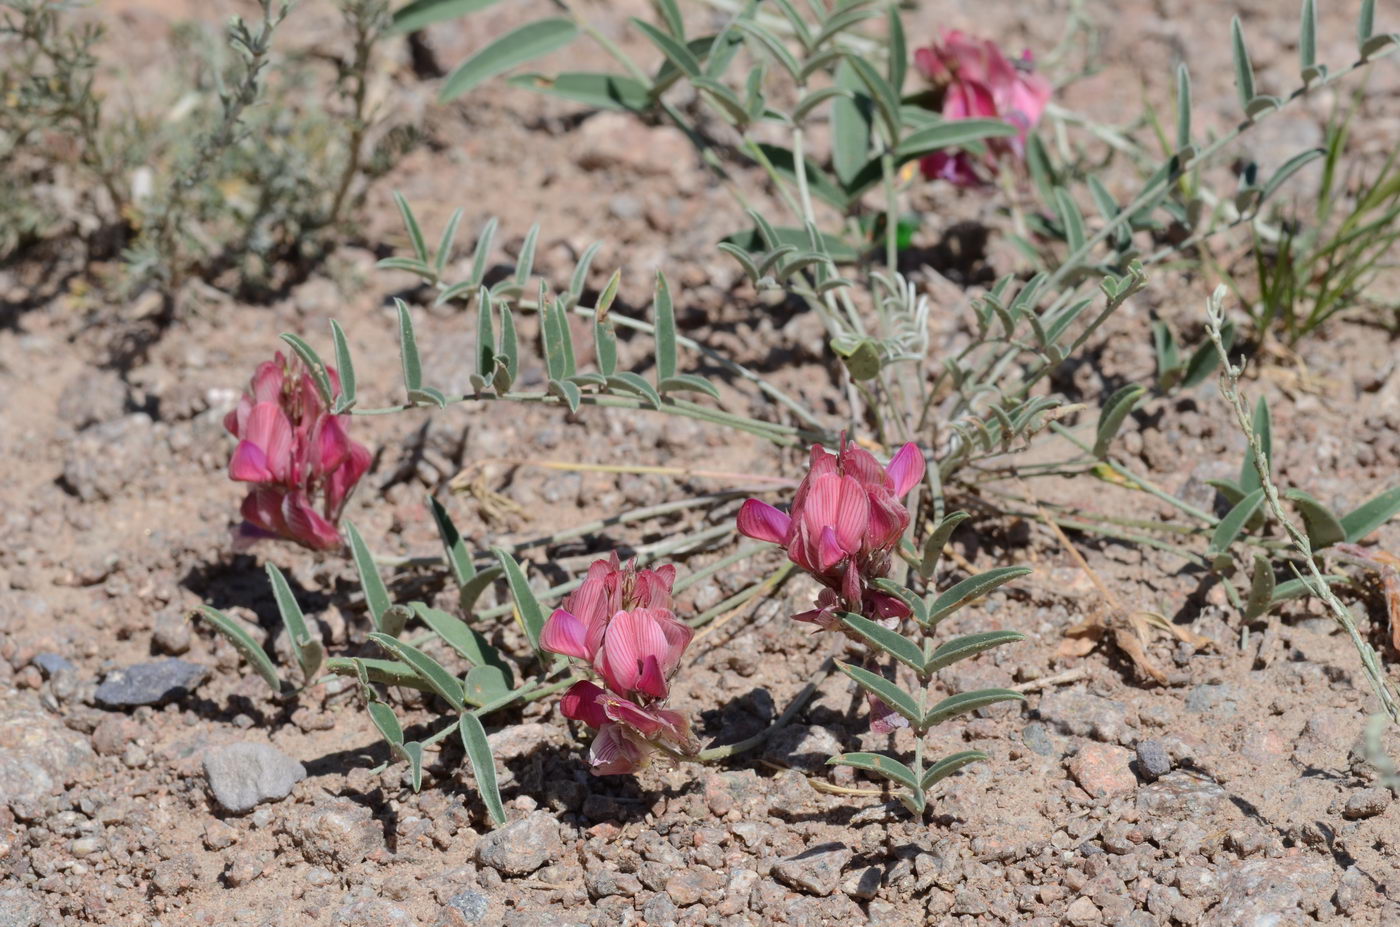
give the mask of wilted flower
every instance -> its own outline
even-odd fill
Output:
[[[1009,153],[1018,159],[1023,158],[1028,133],[1039,121],[1051,97],[1052,88],[1048,80],[1033,71],[1033,58],[1027,49],[1018,60],[1009,60],[993,41],[976,39],[956,30],[945,31],[942,42],[915,51],[915,65],[942,93],[941,112],[945,119],[989,118],[1005,120],[1019,128],[1018,136],[1007,140],[989,140],[985,168],[995,172],[998,155]],[[920,161],[921,170],[928,179],[942,178],[960,186],[973,186],[982,183],[970,155],[960,152],[934,152]]]
[[[599,731],[590,750],[590,762],[596,775],[628,774],[644,768],[656,748],[672,754],[693,755],[698,749],[685,717],[664,707],[671,679],[694,632],[671,612],[671,591],[676,569],[669,564],[654,570],[637,568],[634,563],[622,568],[616,554],[592,563],[583,584],[549,617],[541,633],[541,646],[546,650],[584,661],[605,685],[583,680],[571,687],[561,701],[562,714]]]
[[[838,454],[832,454],[817,444],[812,447],[808,474],[799,486],[788,515],[758,499],[748,499],[738,514],[738,530],[747,537],[784,545],[791,560],[827,587],[819,595],[816,609],[793,617],[833,630],[841,626],[836,611],[850,610],[875,619],[898,619],[909,615],[908,606],[897,597],[875,590],[869,581],[888,575],[892,553],[909,523],[910,515],[900,500],[924,476],[924,456],[912,442],[899,450],[885,467],[871,453],[844,440]]]
[[[318,550],[332,550],[343,544],[337,525],[345,503],[372,461],[369,449],[347,437],[347,416],[329,414],[312,378],[297,360],[288,361],[279,351],[273,360],[260,364],[238,406],[225,417],[224,425],[239,441],[228,466],[231,480],[255,484],[241,505],[244,524],[238,529],[236,541],[244,545],[265,538],[284,538]],[[326,368],[336,395],[340,388],[336,370]]]

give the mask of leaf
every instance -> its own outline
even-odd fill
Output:
[[[393,747],[400,747],[404,741],[404,735],[401,723],[390,706],[383,702],[377,701],[370,701],[365,705],[373,723],[387,742]]]
[[[864,92],[864,85],[847,60],[842,60],[834,74],[835,87],[850,94],[835,100],[832,107],[832,166],[839,180],[847,187],[869,160],[871,136],[871,100]]]
[[[995,569],[978,574],[963,580],[939,595],[929,606],[929,627],[934,626],[969,602],[1012,580],[1034,572],[1031,568],[1020,566],[1009,566]]]
[[[667,393],[680,391],[697,392],[708,395],[717,400],[721,399],[717,388],[708,381],[698,376],[689,374],[679,374],[662,380],[657,385],[658,393]]]
[[[848,54],[846,60],[850,62],[858,77],[870,93],[875,104],[875,108],[885,123],[888,139],[898,139],[901,122],[899,96],[873,65],[864,59]]]
[[[453,249],[458,228],[464,211],[459,206],[452,213],[440,239],[438,248],[435,254],[433,266],[435,277],[441,278]]]
[[[564,72],[552,77],[536,73],[521,74],[508,78],[506,83],[604,110],[644,112],[649,109],[653,101],[648,89],[645,85],[627,76],[596,72]]]
[[[905,82],[908,66],[908,54],[907,43],[900,15],[896,6],[892,5],[888,8],[888,81],[896,92],[900,92]]]
[[[987,754],[976,750],[958,752],[944,758],[925,770],[920,785],[921,789],[925,791],[947,777],[973,762],[984,761],[989,758]]]
[[[594,259],[601,246],[602,242],[595,242],[588,247],[580,258],[571,276],[567,301],[565,308],[570,309],[577,305],[580,298],[586,288],[588,276]]]
[[[470,288],[474,289],[482,285],[487,269],[487,263],[499,220],[491,216],[481,228],[473,253],[472,271],[468,283]]]
[[[814,51],[838,36],[842,32],[847,30],[857,23],[879,15],[879,11],[871,9],[862,9],[853,4],[851,8],[838,12],[823,23],[820,30],[813,38],[809,46]],[[892,89],[898,91],[898,85],[891,83]]]
[[[641,19],[632,16],[630,22],[649,39],[676,68],[692,79],[701,76],[700,64],[688,46]]]
[[[563,18],[550,18],[529,23],[499,38],[464,62],[448,77],[439,95],[441,101],[446,102],[458,97],[485,81],[503,72],[560,48],[572,41],[580,31],[573,21]]]
[[[418,222],[408,202],[399,192],[395,191],[393,195],[394,201],[400,212],[410,239],[411,246],[418,261],[426,267],[429,257],[425,239]]]
[[[331,657],[326,662],[326,670],[334,674],[359,678],[362,670],[365,678],[372,682],[385,685],[406,687],[426,691],[433,691],[431,686],[407,665],[398,661],[367,658],[357,658]]]
[[[565,403],[571,412],[577,412],[581,404],[582,393],[578,385],[568,380],[551,379],[548,384],[548,392],[560,399]]]
[[[734,25],[755,40],[796,80],[801,80],[801,65],[779,38],[769,30],[750,19],[739,18],[734,20]]]
[[[1266,463],[1271,467],[1272,443],[1271,415],[1266,400],[1261,396],[1255,407],[1252,422],[1252,429],[1258,439]],[[1261,487],[1262,483],[1256,466],[1253,451],[1247,448],[1238,483],[1241,489],[1247,493]]]
[[[675,376],[677,363],[676,324],[670,290],[664,274],[658,271],[654,299],[654,315],[657,377],[658,381],[669,379]]]
[[[902,163],[935,152],[955,147],[960,147],[991,138],[1010,137],[1017,134],[1016,126],[1001,120],[976,118],[944,121],[912,132],[899,143],[896,150],[896,158]]]
[[[1084,245],[1086,238],[1083,219],[1081,212],[1067,191],[1062,187],[1056,187],[1054,191],[1056,203],[1056,211],[1065,232],[1068,247],[1073,252],[1079,251]]]
[[[505,680],[505,689],[513,688],[513,672],[498,650],[487,641],[485,637],[451,614],[431,607],[422,602],[413,602],[412,611],[431,629],[474,667],[490,666],[500,670]]]
[[[685,39],[683,18],[675,0],[654,0],[671,34],[676,38],[683,41]]]
[[[915,790],[919,789],[919,781],[913,770],[891,757],[880,754],[860,752],[835,755],[826,760],[826,764],[832,766],[848,766],[877,774]]]
[[[1290,177],[1315,160],[1324,156],[1327,152],[1322,148],[1314,148],[1297,154],[1279,167],[1261,189],[1258,202],[1261,203],[1266,200],[1284,184]]]
[[[430,493],[428,497],[429,506],[444,548],[445,556],[455,581],[459,587],[463,586],[476,575],[476,571],[461,535],[443,505]]]
[[[1345,533],[1346,540],[1354,543],[1360,541],[1400,511],[1400,484],[1385,491],[1343,516],[1340,521]]]
[[[508,670],[496,665],[480,665],[472,668],[467,674],[463,684],[464,698],[467,702],[480,708],[492,704],[500,704],[513,692],[511,687],[513,676]]]
[[[1207,340],[1192,353],[1181,378],[1180,385],[1185,388],[1193,388],[1203,382],[1219,365],[1219,355],[1211,341]],[[1226,352],[1230,351],[1234,344],[1237,332],[1233,321],[1227,319],[1221,329],[1221,340]]]
[[[344,331],[336,320],[332,319],[330,323],[336,357],[337,372],[340,384],[340,394],[332,406],[333,414],[339,414],[352,408],[356,400],[356,378],[351,355]]]
[[[202,605],[197,609],[208,620],[227,638],[234,647],[252,666],[272,690],[274,696],[280,695],[282,687],[275,665],[264,650],[237,621],[224,613],[207,605]]]
[[[382,629],[383,616],[390,606],[391,602],[387,589],[375,566],[372,556],[362,537],[353,523],[347,520],[344,524],[350,543],[352,553],[375,629]]]
[[[1237,538],[1248,521],[1259,507],[1265,491],[1261,488],[1252,491],[1231,509],[1215,528],[1210,543],[1208,559],[1213,559],[1226,550]]]
[[[380,631],[390,637],[397,638],[402,632],[408,622],[413,616],[412,610],[405,606],[398,604],[393,604],[385,611],[383,616]]]
[[[522,287],[527,283],[532,272],[537,242],[540,229],[539,223],[534,223],[527,232],[518,255],[514,280],[517,285]]]
[[[970,517],[969,513],[962,511],[956,511],[945,516],[925,542],[919,573],[925,579],[931,578],[942,555],[943,549],[957,526]]]
[[[873,584],[881,590],[902,600],[911,610],[916,620],[921,624],[925,623],[927,617],[926,606],[922,598],[906,587],[886,577],[873,579]]]
[[[874,647],[904,663],[917,672],[923,672],[923,653],[920,646],[897,632],[859,614],[847,612],[841,615],[841,622],[858,634]]]
[[[499,0],[414,0],[393,13],[391,33],[404,34],[418,30],[435,23],[464,16],[490,6]]]
[[[1314,0],[1303,0],[1301,12],[1300,35],[1299,43],[1300,69],[1305,72],[1316,64],[1316,13]]]
[[[1177,66],[1177,151],[1181,151],[1189,147],[1192,143],[1191,118],[1191,86],[1189,72],[1184,62]]]
[[[660,395],[652,384],[634,372],[628,371],[619,371],[613,375],[607,377],[608,387],[613,390],[619,390],[639,396],[646,400],[654,408],[660,409],[662,403]]]
[[[478,293],[477,306],[478,313],[476,339],[476,374],[483,382],[493,376],[496,367],[495,348],[495,337],[493,329],[494,301],[489,291],[483,286]]]
[[[422,388],[421,364],[411,315],[407,306],[402,299],[395,298],[399,328],[401,363],[406,391],[411,392]]]
[[[944,699],[938,703],[924,715],[920,728],[925,729],[932,727],[957,715],[973,711],[1004,701],[1025,701],[1024,695],[1009,689],[991,688],[954,695]]]
[[[516,614],[533,650],[539,653],[539,637],[545,621],[545,617],[540,604],[529,584],[521,567],[512,554],[503,547],[497,546],[491,548],[491,552],[499,560],[512,595]]]
[[[335,403],[332,386],[324,363],[307,342],[295,334],[283,333],[280,338],[289,345],[308,369],[320,397],[326,406],[333,407]]]
[[[411,785],[415,793],[421,790],[423,761],[423,743],[416,741],[404,743],[398,747],[397,753],[410,765],[411,779]]]
[[[799,249],[809,248],[811,244],[809,237],[805,229],[792,227],[770,227],[777,241],[773,245],[767,245],[759,228],[757,228],[727,236],[724,240],[743,248],[752,254],[763,254],[770,248],[775,248],[782,245],[791,245]],[[856,261],[859,256],[855,248],[842,239],[822,232],[821,237],[822,247],[835,263],[851,263]]]
[[[283,573],[273,563],[267,563],[266,568],[283,624],[287,631],[303,673],[303,686],[313,682],[324,660],[325,650],[321,641],[313,637],[308,627],[301,609],[295,598]]]
[[[1267,559],[1261,554],[1255,553],[1251,587],[1243,611],[1243,618],[1247,621],[1252,621],[1265,613],[1273,603],[1277,587],[1273,568]]]
[[[494,760],[486,734],[479,718],[474,714],[468,712],[463,714],[459,723],[459,730],[466,755],[472,767],[479,793],[493,823],[498,826],[504,825],[506,818],[498,787]]]
[[[518,374],[519,365],[518,356],[518,340],[512,312],[508,305],[502,303],[500,320],[501,324],[501,333],[496,355],[498,379],[503,377],[503,386],[498,383],[497,387],[498,392],[504,392],[508,390]]]
[[[920,671],[924,676],[928,676],[962,660],[1003,644],[1024,640],[1026,636],[1018,632],[1006,630],[997,630],[960,636],[944,643],[935,650]]]
[[[1302,515],[1310,546],[1316,551],[1347,540],[1345,529],[1332,511],[1305,491],[1297,489],[1290,489],[1283,494],[1296,505]]]
[[[1312,585],[1313,581],[1310,577],[1306,579],[1297,578],[1278,584],[1271,601],[1271,605],[1312,594]],[[1328,586],[1344,585],[1350,581],[1348,577],[1339,575],[1323,576]]]
[[[400,661],[408,666],[434,691],[460,712],[465,708],[461,683],[435,660],[422,651],[408,643],[380,632],[371,632],[368,636]]]
[[[875,673],[860,667],[837,661],[838,668],[861,687],[871,693],[912,722],[917,722],[919,714],[918,704],[915,698],[896,684]]]
[[[1372,36],[1374,28],[1374,10],[1375,0],[1362,0],[1361,10],[1358,20],[1358,45],[1363,47]]]
[[[1237,15],[1232,20],[1231,30],[1232,40],[1232,51],[1235,73],[1235,80],[1242,106],[1247,109],[1256,96],[1253,70],[1244,39],[1241,21]]]
[[[1099,459],[1106,458],[1111,443],[1121,428],[1122,424],[1137,402],[1147,392],[1144,387],[1134,384],[1129,384],[1114,392],[1105,403],[1101,412],[1092,453]]]
[[[493,565],[478,571],[474,577],[462,586],[459,595],[459,606],[465,614],[470,614],[478,598],[491,584],[502,577],[503,572],[499,566]]]

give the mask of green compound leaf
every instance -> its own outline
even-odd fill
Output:
[[[357,658],[331,657],[326,662],[326,670],[333,674],[357,678],[364,678],[371,682],[385,685],[406,687],[428,692],[434,691],[431,686],[409,666],[396,660],[389,660],[369,658]]]
[[[619,111],[644,112],[652,105],[652,99],[647,87],[634,79],[620,75],[590,72],[564,72],[552,77],[535,73],[517,75],[507,79],[510,84],[586,105],[598,109]]]
[[[398,317],[400,344],[401,363],[405,388],[410,393],[421,390],[422,386],[421,362],[417,346],[411,314],[407,306],[402,299],[394,298]]]
[[[932,576],[942,555],[943,549],[957,526],[970,517],[969,513],[962,511],[956,511],[945,516],[925,543],[919,571],[920,576],[927,579]]]
[[[489,706],[506,704],[513,700],[512,678],[508,668],[492,665],[475,666],[467,673],[463,683],[464,700],[480,709]]]
[[[512,688],[512,670],[497,648],[491,645],[484,636],[453,615],[417,601],[412,604],[413,612],[431,629],[473,666],[490,666],[499,669],[504,676],[506,689]]]
[[[439,100],[446,102],[458,97],[496,75],[567,45],[578,35],[578,27],[570,19],[550,18],[526,24],[498,39],[460,65],[447,79],[440,93]]]
[[[1263,488],[1251,492],[1241,499],[1219,523],[1212,535],[1209,550],[1208,559],[1212,560],[1224,553],[1238,537],[1259,506],[1264,496]]]
[[[1034,572],[1031,568],[1020,566],[1009,566],[991,570],[965,579],[937,596],[929,605],[929,627],[934,626],[969,602],[1012,580]]]
[[[1235,79],[1242,106],[1247,109],[1256,96],[1255,89],[1253,67],[1247,50],[1239,17],[1235,16],[1232,21],[1231,29],[1232,41],[1232,51],[1235,73]]]
[[[332,405],[333,414],[340,414],[354,407],[356,400],[356,377],[352,357],[344,331],[338,322],[332,318],[330,322],[336,358],[337,371],[340,384],[340,394]]]
[[[370,632],[369,637],[414,671],[431,689],[459,711],[464,709],[463,691],[461,683],[434,659],[412,645],[380,632]]]
[[[372,721],[381,734],[392,747],[400,747],[404,742],[404,735],[401,723],[390,706],[383,702],[377,701],[370,701],[365,705]]]
[[[262,647],[247,632],[237,621],[224,613],[207,605],[200,605],[198,611],[225,636],[239,653],[248,661],[267,684],[275,695],[280,695],[282,688],[275,665]]]
[[[400,744],[395,751],[409,764],[411,775],[411,785],[415,793],[421,791],[423,766],[423,746],[421,742],[415,741]]]
[[[491,547],[491,553],[499,560],[514,601],[514,609],[533,650],[539,653],[539,639],[545,620],[543,609],[529,584],[521,567],[512,554],[505,547]]]
[[[848,62],[843,60],[836,69],[834,77],[835,87],[846,94],[834,100],[832,107],[832,164],[838,178],[847,189],[869,160],[871,141],[871,116],[872,102],[864,89],[864,85]]]
[[[494,824],[498,826],[503,825],[506,819],[497,781],[494,759],[484,728],[479,718],[468,711],[461,716],[459,731],[466,755],[472,767],[480,795]]]
[[[864,689],[878,697],[893,709],[911,721],[917,723],[919,716],[918,702],[913,696],[894,683],[875,673],[860,667],[838,661],[837,665],[839,669]]]
[[[266,568],[280,614],[303,672],[303,686],[312,683],[325,658],[325,650],[323,644],[311,634],[301,609],[295,598],[283,573],[273,563],[267,563]]]
[[[1182,151],[1188,148],[1192,143],[1191,104],[1191,86],[1189,72],[1184,62],[1178,65],[1177,76],[1177,151]]]
[[[656,358],[657,376],[658,382],[670,379],[676,376],[677,360],[677,336],[674,309],[668,283],[664,274],[658,271],[654,299]]]
[[[1251,621],[1263,615],[1274,602],[1277,588],[1274,571],[1267,558],[1261,554],[1255,553],[1250,591],[1243,610],[1244,620]]]
[[[444,506],[433,496],[429,493],[428,502],[444,548],[445,556],[454,578],[459,588],[465,586],[477,573],[463,539]]]
[[[1271,465],[1272,445],[1272,429],[1270,412],[1266,401],[1262,396],[1257,402],[1252,419],[1252,429],[1259,440],[1266,463]],[[1241,489],[1247,493],[1261,487],[1260,475],[1255,465],[1254,453],[1247,448],[1238,483]]]
[[[1310,546],[1316,551],[1346,540],[1346,532],[1336,515],[1328,508],[1305,491],[1297,489],[1289,489],[1283,494],[1296,505],[1303,518]]]
[[[934,785],[966,766],[974,762],[984,761],[989,758],[987,754],[976,750],[971,750],[953,754],[939,761],[925,771],[920,784],[920,788],[926,791]]]
[[[1083,216],[1070,194],[1062,187],[1054,188],[1056,211],[1065,233],[1067,244],[1071,251],[1077,251],[1084,246],[1086,238]]]
[[[1361,540],[1390,519],[1400,510],[1400,484],[1385,491],[1358,507],[1341,518],[1341,524],[1345,532],[1346,540],[1353,543]]]
[[[1126,418],[1138,401],[1146,392],[1146,388],[1135,384],[1129,384],[1114,392],[1104,404],[1097,427],[1093,453],[1095,457],[1102,459],[1106,457],[1112,441],[1116,436]]]
[[[392,18],[392,34],[404,34],[418,30],[435,23],[468,15],[490,6],[500,0],[414,0],[396,11]]]
[[[931,728],[955,716],[980,709],[1004,701],[1025,701],[1023,694],[1008,689],[992,688],[959,694],[943,699],[925,714],[921,722],[916,722],[921,729]]]
[[[925,665],[919,669],[926,676],[939,671],[955,663],[1000,645],[1024,640],[1026,636],[1021,633],[1007,630],[997,630],[966,635],[955,638],[944,643],[935,650]]]
[[[841,754],[828,758],[826,764],[833,766],[844,765],[874,773],[915,790],[919,789],[919,781],[913,770],[904,764],[888,756],[873,753],[855,752]]]
[[[395,191],[393,197],[403,219],[417,260],[426,268],[429,257],[425,239],[420,226],[408,202],[399,192]]]
[[[659,49],[669,62],[693,80],[701,75],[700,65],[687,43],[680,42],[645,21],[634,17],[629,21]]]
[[[322,401],[329,407],[334,407],[335,399],[332,385],[324,362],[305,340],[292,333],[283,333],[280,338],[291,347],[308,369]]]
[[[923,652],[919,646],[896,631],[858,614],[848,612],[841,615],[841,622],[861,636],[871,645],[904,663],[917,672],[923,672]]]
[[[344,524],[350,543],[352,554],[371,615],[374,626],[377,630],[383,630],[384,615],[392,604],[386,587],[375,566],[372,555],[359,532],[352,522],[347,520]]]

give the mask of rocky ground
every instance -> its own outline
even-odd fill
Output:
[[[500,215],[506,261],[535,220],[542,224],[537,272],[559,285],[590,241],[603,240],[593,284],[624,268],[621,308],[645,307],[656,267],[672,277],[686,334],[756,367],[836,421],[841,409],[815,319],[759,301],[712,245],[739,221],[678,134],[495,85],[441,109],[395,47],[390,78],[396,104],[423,111],[431,138],[375,190],[362,237],[270,305],[242,305],[211,291],[140,353],[122,349],[149,329],[141,307],[61,281],[64,254],[0,269],[0,839],[0,927],[64,925],[595,925],[1256,925],[1400,923],[1400,806],[1365,761],[1360,737],[1373,703],[1350,645],[1316,605],[1292,604],[1279,621],[1243,626],[1219,586],[1166,552],[1076,535],[1075,543],[1126,609],[1158,612],[1211,643],[1198,648],[1162,634],[1147,649],[1167,680],[1155,685],[1106,642],[1087,652],[1065,647],[1064,631],[1105,607],[1094,583],[1043,525],[987,514],[953,539],[965,565],[1030,564],[1036,573],[948,622],[948,634],[1009,627],[1029,639],[949,671],[947,690],[1016,685],[1028,702],[993,707],[933,735],[934,754],[975,747],[992,757],[943,783],[927,820],[916,823],[864,778],[823,764],[832,752],[890,745],[866,729],[861,698],[823,666],[844,647],[788,621],[815,590],[800,580],[706,627],[672,691],[705,741],[731,742],[763,729],[810,680],[818,689],[805,710],[761,750],[709,768],[655,768],[636,778],[590,778],[577,741],[548,700],[489,719],[510,823],[493,831],[455,742],[430,753],[418,794],[364,715],[355,686],[332,680],[282,702],[191,609],[204,602],[229,611],[289,666],[261,563],[281,565],[333,653],[376,655],[350,562],[271,545],[237,555],[228,546],[240,490],[222,476],[231,446],[220,419],[282,330],[323,337],[331,316],[346,325],[368,407],[398,401],[390,294],[419,300],[407,277],[373,270],[374,260],[404,243],[387,191],[402,190],[431,230],[465,204],[464,230]],[[690,465],[735,474],[798,474],[798,457],[684,421],[588,407],[576,414],[488,405],[355,420],[377,459],[348,513],[381,555],[431,555],[440,549],[424,499],[436,491],[476,548],[548,535],[623,510],[734,486],[734,479],[547,470],[526,461]],[[1345,509],[1393,484],[1400,455],[1400,377],[1393,339],[1346,320],[1303,344],[1297,358],[1262,360],[1246,388],[1273,405],[1279,479]],[[1111,123],[1168,98],[1165,76],[1184,49],[1193,67],[1202,129],[1227,127],[1233,102],[1225,9],[1203,0],[1151,3],[1085,4],[1103,39],[1100,70],[1065,91],[1064,105]],[[1208,479],[1234,470],[1244,448],[1215,387],[1147,401],[1125,428],[1123,455],[1168,490],[1211,506]],[[1149,312],[1195,333],[1211,278],[1165,268],[1057,385],[1094,404],[1107,388],[1153,377]],[[967,301],[1015,259],[1002,239],[949,263],[956,224],[994,213],[983,197],[933,189],[921,237],[933,266],[911,269],[935,302],[934,345],[966,339]],[[1053,48],[1065,21],[1062,6],[948,2],[912,11],[910,31],[954,24],[1038,49]],[[541,548],[529,554],[537,582],[557,581],[615,545],[627,550],[733,517],[733,501]],[[191,16],[219,20],[233,4],[122,3],[110,13],[124,53],[160,48],[172,23]],[[417,309],[428,377],[451,393],[475,338],[453,311]],[[1261,84],[1291,72],[1296,9],[1245,3]],[[550,5],[530,0],[430,31],[432,48],[447,63]],[[1036,480],[1038,498],[1105,515],[1167,516],[1095,481]],[[1277,160],[1320,138],[1329,100],[1251,135],[1242,155]],[[686,615],[709,609],[779,565],[767,553],[693,585],[679,600]],[[395,596],[450,605],[455,595],[437,569],[404,567],[390,577]],[[1378,100],[1357,132],[1361,151],[1384,149],[1400,129],[1393,101]],[[1325,11],[1319,57],[1349,61],[1349,11]],[[308,1],[287,25],[290,42],[322,42],[328,10]],[[1389,664],[1396,660],[1381,602],[1358,597],[1366,632]],[[399,713],[424,736],[442,722],[427,699],[400,692]],[[645,3],[591,4],[614,31]],[[682,576],[733,550],[728,539],[682,559]],[[525,652],[516,626],[503,620],[488,633],[506,653]],[[582,42],[549,63],[560,70],[598,65]],[[726,399],[773,416],[761,397],[726,383]],[[623,364],[645,365],[645,344],[623,341]],[[1400,550],[1400,525],[1373,536],[1382,549]],[[764,202],[760,177],[740,178]],[[1372,83],[1395,79],[1388,61]]]

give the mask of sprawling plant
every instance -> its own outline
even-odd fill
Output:
[[[896,6],[858,0],[840,4],[705,0],[723,26],[695,36],[675,0],[658,0],[656,22],[630,21],[663,58],[659,69],[646,71],[565,0],[562,16],[530,23],[489,43],[445,79],[447,99],[587,35],[624,73],[520,74],[513,83],[598,108],[652,115],[680,126],[736,201],[736,232],[717,246],[739,264],[755,290],[784,290],[825,324],[848,406],[840,421],[814,411],[760,374],[679,333],[669,281],[658,274],[649,319],[614,310],[619,273],[593,288],[595,246],[585,251],[564,287],[533,273],[539,227],[526,233],[511,274],[488,284],[497,222],[485,223],[463,277],[453,274],[461,209],[431,239],[399,197],[412,253],[383,260],[382,268],[415,274],[434,303],[474,316],[477,340],[467,393],[448,393],[422,364],[410,302],[396,301],[404,399],[385,408],[359,408],[353,359],[342,327],[331,325],[337,378],[306,339],[285,335],[330,416],[379,414],[480,402],[524,403],[575,410],[591,405],[682,417],[764,438],[777,447],[812,447],[809,470],[787,511],[750,499],[736,513],[740,534],[785,548],[791,565],[718,607],[732,609],[796,567],[822,586],[814,608],[794,616],[865,648],[839,669],[866,693],[875,731],[912,730],[913,754],[845,753],[831,760],[870,771],[895,782],[907,807],[921,814],[934,783],[982,755],[973,750],[925,763],[926,732],[952,716],[1021,695],[998,689],[933,697],[936,673],[955,662],[1020,638],[1010,630],[988,630],[935,644],[936,627],[952,613],[1029,571],[1009,565],[938,588],[939,554],[966,513],[949,511],[949,499],[971,487],[1005,512],[1046,509],[1002,489],[1000,480],[1086,473],[1170,503],[1211,530],[1211,550],[1196,560],[1224,571],[1222,555],[1250,526],[1260,486],[1242,474],[1236,507],[1223,519],[1179,501],[1110,457],[1112,442],[1145,389],[1132,385],[1106,398],[1091,445],[1060,422],[1079,410],[1048,379],[1143,287],[1151,264],[1249,220],[1308,155],[1228,200],[1209,193],[1201,177],[1208,159],[1289,100],[1257,92],[1241,28],[1234,25],[1235,71],[1246,116],[1236,129],[1199,146],[1192,130],[1189,76],[1179,71],[1176,145],[1130,201],[1121,204],[1082,165],[1056,158],[1032,130],[1040,119],[1069,117],[1047,105],[1047,85],[1012,64],[996,47],[952,34],[912,58],[932,82],[906,94],[911,57]],[[646,563],[732,534],[732,494],[671,502],[619,516],[609,523],[709,506],[714,524],[642,549],[633,565],[601,560],[583,577],[537,591],[516,558],[539,541],[471,553],[440,502],[430,500],[459,597],[459,615],[391,597],[366,542],[351,524],[345,530],[383,657],[324,657],[274,567],[269,573],[307,685],[321,668],[359,679],[374,722],[420,783],[425,747],[458,733],[488,809],[498,821],[502,810],[482,718],[506,707],[566,690],[563,713],[597,731],[589,759],[597,773],[629,773],[652,759],[716,761],[752,747],[794,717],[816,686],[807,686],[767,731],[744,741],[701,749],[668,697],[690,634],[718,611],[683,619],[672,612],[671,592],[763,549],[749,546],[683,579]],[[974,305],[973,338],[956,354],[931,356],[927,301],[899,271],[902,199],[921,172],[903,169],[917,160],[931,176],[964,184],[1002,177],[1027,273],[998,279]],[[451,709],[450,720],[421,741],[407,741],[382,686],[430,691]],[[1333,74],[1312,59],[1316,30],[1310,1],[1302,16],[1303,84],[1292,100],[1360,66],[1394,43],[1372,33],[1370,3],[1362,15],[1360,61]],[[690,350],[767,400],[757,415],[722,407],[715,385],[681,365]],[[547,376],[542,390],[518,390],[524,314],[534,315]],[[1118,524],[1055,511],[1051,522],[1182,550],[1150,535],[1161,523]],[[502,654],[479,631],[482,620],[513,612],[530,652]],[[396,29],[415,29],[463,10],[454,0],[417,0],[395,14]],[[265,654],[225,615],[206,609],[277,691],[290,694]],[[1387,495],[1336,521],[1357,538],[1391,515],[1399,501]],[[737,180],[740,164],[760,170],[786,214],[756,208]],[[1075,448],[1069,461],[1026,467],[1011,455],[1040,440],[1066,441]],[[648,362],[628,370],[619,362],[618,327],[652,336]],[[570,316],[590,322],[594,363],[581,365]],[[1219,360],[1204,353],[1187,361],[1177,380],[1200,382]],[[510,589],[510,603],[478,610],[476,601],[499,578]],[[671,101],[682,83],[704,104],[700,117]],[[1186,243],[1150,250],[1151,235],[1170,230]],[[1250,597],[1268,606],[1287,593],[1281,585]],[[822,150],[811,144],[819,120],[832,141]],[[543,603],[570,595],[548,619]],[[1080,201],[1094,202],[1099,218],[1085,218]]]

